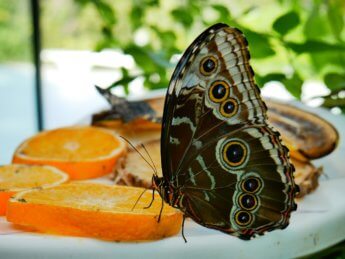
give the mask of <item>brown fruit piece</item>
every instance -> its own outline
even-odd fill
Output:
[[[339,138],[337,130],[328,122],[313,113],[307,112],[290,105],[270,100],[266,102],[268,109],[268,118],[270,123],[281,133],[283,141],[286,144],[290,151],[291,156],[303,161],[311,160],[322,157],[332,152],[336,148]]]

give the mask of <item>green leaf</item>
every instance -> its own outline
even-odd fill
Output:
[[[262,58],[266,58],[275,54],[275,52],[271,46],[269,40],[268,36],[253,31],[242,27],[241,29],[242,29],[249,43],[249,47],[251,56],[258,59]]]
[[[162,51],[166,51],[165,52],[170,54],[170,56],[168,57],[170,60],[171,55],[179,52],[176,47],[177,35],[173,32],[175,31],[169,31],[171,30],[164,31],[160,29],[156,26],[151,26],[151,28],[157,35],[161,41],[162,46],[161,47]]]
[[[249,14],[259,8],[257,7],[259,6],[253,5],[251,6],[250,6],[242,11],[241,14],[241,16],[245,16]]]
[[[114,82],[109,86],[106,88],[110,89],[115,87],[127,85],[135,79],[137,78],[135,77],[123,77],[123,78]]]
[[[135,45],[128,45],[124,50],[124,51],[126,54],[130,54],[134,59],[137,65],[146,73],[152,73],[156,71],[156,66],[154,62],[152,60],[147,51],[147,48],[141,47],[139,47]]]
[[[310,53],[310,61],[311,61],[309,65],[313,72],[319,78],[324,76],[325,72],[336,71],[344,71],[345,73],[345,52],[343,51],[335,51],[333,52],[326,52]]]
[[[93,4],[102,19],[107,25],[111,25],[115,24],[117,20],[116,19],[115,13],[111,5],[106,2],[102,0],[75,0],[75,2],[83,6],[85,6],[88,4]]]
[[[145,5],[150,6],[159,6],[159,0],[146,0],[144,1]],[[137,2],[142,3],[142,1],[139,1]]]
[[[344,112],[345,104],[345,98],[339,98],[329,97],[325,97],[322,106],[329,108],[338,107],[342,108],[343,113]]]
[[[342,0],[335,0],[331,1],[326,1],[328,9],[327,13],[330,24],[335,37],[339,40],[341,40],[341,33],[344,27],[344,11],[343,13],[344,7],[344,1]]]
[[[219,13],[219,17],[221,21],[222,20],[226,21],[230,19],[231,17],[230,11],[225,6],[218,4],[215,4],[211,5],[213,9],[217,11]]]
[[[314,3],[313,7],[311,11],[308,15],[308,17],[304,25],[303,31],[305,36],[309,39],[314,40],[320,40],[324,38],[324,35],[328,35],[330,33],[329,26],[327,18],[327,16],[320,12],[321,6],[322,5]]]
[[[189,15],[192,16],[196,17],[200,16],[202,10],[207,2],[201,0],[197,1],[193,0],[187,0],[186,5],[185,5],[189,12]]]
[[[116,46],[114,42],[109,40],[110,39],[101,39],[103,40],[99,40],[96,44],[94,48],[94,50],[98,52],[103,50],[104,49],[108,48],[112,48]]]
[[[136,63],[144,72],[144,73],[149,75],[153,73],[164,73],[162,72],[167,70],[166,69],[171,67],[171,65],[168,60],[164,57],[164,53],[158,53],[157,51],[153,51],[150,47],[139,47],[135,45],[131,45],[124,49],[125,53],[132,55]]]
[[[288,91],[295,97],[299,99],[301,99],[300,98],[302,91],[302,87],[303,81],[296,71],[291,78],[287,78],[283,80],[282,81]]]
[[[257,74],[256,73],[255,78],[257,82],[260,87],[264,86],[265,83],[273,81],[278,81],[280,82],[287,78],[286,77],[284,74],[280,73],[272,73],[261,76]]]
[[[324,78],[324,81],[328,88],[332,90],[336,90],[345,88],[345,74],[329,73],[330,74],[326,74]]]
[[[171,64],[168,59],[166,59],[163,52],[158,53],[154,51],[151,51],[147,53],[153,62],[154,61],[158,66],[165,68],[171,68]]]
[[[143,21],[144,13],[145,10],[140,6],[133,6],[133,7],[130,12],[131,25],[133,29],[135,29],[143,25]]]
[[[299,54],[304,53],[329,52],[333,52],[344,51],[345,49],[345,44],[333,44],[325,42],[313,40],[308,40],[303,43],[286,42],[286,45],[292,49],[294,51]]]
[[[112,8],[112,6],[107,3],[103,1],[97,0],[92,0],[93,4],[96,6],[97,10],[104,21],[106,23],[110,25],[112,25],[116,23],[116,19],[115,14]]]
[[[300,19],[298,13],[294,11],[290,11],[288,12],[276,19],[276,20],[273,24],[273,29],[277,32],[283,36],[284,36],[290,31],[296,27],[297,27],[300,22]]]
[[[124,89],[126,94],[128,95],[129,93],[129,83],[133,81],[133,80],[137,78],[136,76],[129,76],[127,69],[123,68],[121,68],[122,73],[122,77],[121,79],[114,82],[109,86],[106,88],[109,90],[116,87],[121,86],[123,86]]]
[[[193,16],[191,16],[188,10],[189,9],[183,8],[176,8],[178,9],[174,9],[171,13],[174,19],[182,24],[186,27],[188,28],[192,25],[193,21]]]
[[[113,36],[112,29],[110,26],[103,26],[101,32],[102,30],[102,33],[104,37],[109,39],[109,41],[112,41],[113,40]]]
[[[156,73],[149,74],[145,74],[144,86],[149,89],[154,89],[167,88],[169,83],[169,79],[167,77],[167,70],[163,69],[160,69],[155,72]],[[158,74],[159,78],[159,81],[157,81],[150,76],[153,74]]]
[[[144,86],[149,89],[156,89],[167,88],[169,84],[169,82],[166,78],[166,74],[160,74],[160,76],[161,80],[158,82],[154,82],[150,81],[148,77],[146,78],[144,82]]]

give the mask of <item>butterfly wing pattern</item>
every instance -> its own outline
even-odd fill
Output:
[[[203,226],[216,229],[244,239],[278,228],[285,228],[288,224],[291,211],[296,210],[294,198],[298,189],[293,180],[294,167],[289,161],[288,149],[282,145],[279,133],[266,123],[266,106],[260,96],[260,92],[254,80],[254,73],[249,63],[250,57],[246,40],[241,31],[224,24],[216,24],[205,31],[191,44],[182,57],[173,74],[166,97],[163,118],[161,146],[163,178],[154,177],[154,185],[166,202],[182,210],[184,214]]]

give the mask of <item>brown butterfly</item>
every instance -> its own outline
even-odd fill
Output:
[[[153,175],[153,185],[165,202],[181,210],[184,214],[205,227],[216,229],[243,239],[249,239],[253,236],[276,229],[287,227],[291,211],[296,210],[294,199],[298,188],[293,179],[294,166],[289,161],[288,149],[282,145],[279,133],[267,124],[266,106],[260,96],[260,91],[254,80],[254,73],[249,63],[250,56],[247,47],[248,43],[241,31],[224,24],[216,24],[205,31],[189,46],[179,62],[172,76],[166,98],[162,123],[161,148],[163,178]]]

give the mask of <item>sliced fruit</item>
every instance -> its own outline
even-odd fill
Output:
[[[7,219],[10,222],[43,232],[65,235],[91,237],[109,240],[126,241],[153,240],[177,234],[181,228],[182,218],[182,214],[177,210],[165,204],[160,222],[156,222],[162,205],[162,201],[159,195],[155,195],[154,201],[150,208],[144,209],[150,202],[152,198],[152,194],[149,190],[142,196],[133,210],[133,207],[144,189],[124,186],[115,186],[92,183],[80,182],[65,184],[56,187],[44,190],[36,190],[19,193],[11,198],[8,206]]]
[[[162,117],[163,113],[164,106],[165,100],[165,96],[161,97],[157,97],[149,99],[146,100],[146,101],[152,108],[157,113],[157,117]]]
[[[120,120],[103,120],[99,122],[95,123],[93,123],[93,125],[110,129],[117,130],[134,130],[139,131],[156,130],[160,130],[161,128],[161,123],[159,122],[154,122],[146,120],[142,118],[139,118],[127,123],[125,123]]]
[[[96,115],[100,117],[108,113],[112,113],[114,111],[110,110],[94,115],[92,124],[95,126],[105,128],[113,131],[117,134],[129,140],[132,144],[136,145],[143,142],[160,139],[161,129],[161,125],[160,121],[153,121],[147,120],[143,118],[138,118],[126,123],[119,118],[118,118],[110,119],[112,118],[95,120]]]
[[[11,165],[0,166],[0,215],[5,215],[6,211],[7,203],[10,197],[16,193],[21,191],[33,189],[42,189],[52,187],[68,181],[68,175],[56,168],[49,166],[33,166],[25,165],[13,164]]]
[[[163,109],[164,98],[159,97],[141,101],[129,101],[112,94],[108,89],[103,89],[99,87],[96,87],[99,93],[108,101],[112,108],[92,115],[92,125],[102,127],[113,130],[130,141],[133,145],[151,140],[159,139],[161,131],[161,117]]]
[[[22,143],[15,152],[13,159],[13,163],[31,164],[45,164],[54,166],[64,171],[69,174],[71,179],[85,179],[98,177],[112,172],[117,160],[126,152],[126,144],[121,138],[111,131],[95,127],[68,127],[42,132]]]
[[[322,157],[332,152],[336,148],[339,138],[337,130],[328,122],[316,115],[302,110],[287,104],[266,100],[268,108],[268,115],[269,121],[281,134],[284,142],[290,150],[291,156],[302,161],[305,161]]]
[[[148,188],[152,188],[152,180],[153,170],[144,160],[139,154],[138,151],[145,156],[148,161],[150,160],[142,146],[138,146],[137,148],[138,152],[133,149],[130,150],[125,158],[122,163],[118,163],[117,167],[115,171],[115,183],[124,185],[137,186]],[[159,176],[162,176],[161,161],[160,146],[160,142],[161,141],[157,140],[144,143],[145,147],[153,161],[157,170]]]
[[[295,171],[294,176],[296,184],[299,185],[300,191],[297,196],[297,198],[301,198],[315,190],[318,186],[318,179],[322,172],[322,168],[316,168],[312,163],[308,162],[303,162],[292,158],[292,163],[293,163],[295,167]]]
[[[137,101],[129,101],[126,99],[115,95],[108,89],[103,89],[97,86],[96,87],[97,91],[108,101],[112,108],[92,115],[92,125],[100,126],[113,129],[126,128],[137,131],[148,130],[159,130],[161,127],[161,117],[163,109],[164,99],[160,97]]]

